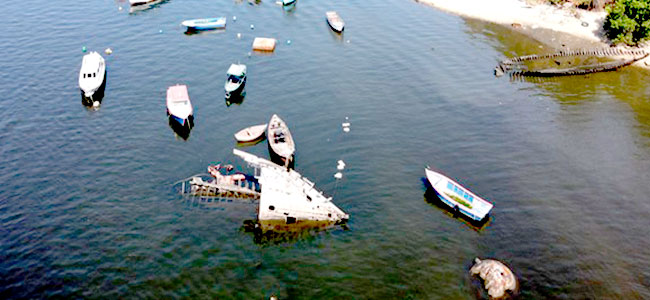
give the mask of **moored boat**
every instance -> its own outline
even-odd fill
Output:
[[[327,11],[326,14],[327,21],[330,27],[335,31],[341,33],[344,29],[345,24],[336,11]]]
[[[181,23],[181,25],[187,27],[187,30],[203,30],[222,29],[226,27],[226,17],[221,17],[217,18],[208,18],[200,19],[186,20]]]
[[[162,2],[162,0],[129,0],[130,7],[131,6],[133,7],[138,6],[146,6],[156,4]]]
[[[284,6],[288,6],[293,4],[296,3],[296,0],[282,0],[282,5]]]
[[[239,142],[244,143],[254,141],[261,138],[264,134],[267,128],[267,124],[261,124],[259,125],[251,126],[243,129],[234,134],[235,139]]]
[[[426,167],[425,172],[426,176],[433,189],[440,200],[455,211],[464,215],[477,222],[483,221],[493,207],[493,204],[483,199],[456,182],[442,174],[434,171]]]
[[[293,160],[295,149],[295,145],[292,136],[286,123],[275,113],[271,118],[268,124],[267,132],[268,144],[272,154],[274,154],[279,157],[282,162],[286,165],[290,165]]]
[[[98,53],[93,51],[83,56],[79,77],[79,85],[82,96],[86,99],[94,100],[99,96],[104,96],[99,94],[103,93],[103,88],[105,84],[106,67],[104,58]]]
[[[191,104],[187,88],[187,86],[178,84],[179,85],[172,86],[167,89],[167,97],[166,102],[167,108],[167,112],[170,117],[178,123],[183,126],[192,127],[193,109],[192,104]]]
[[[227,78],[224,86],[226,99],[228,99],[234,94],[241,93],[245,85],[247,68],[245,64],[231,64],[227,72]]]

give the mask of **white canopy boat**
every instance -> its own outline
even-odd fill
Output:
[[[239,142],[243,142],[242,143],[254,141],[262,137],[264,134],[267,128],[267,124],[261,124],[259,125],[251,126],[243,129],[234,134],[235,139]]]
[[[191,103],[186,85],[182,85],[178,85],[172,86],[167,89],[167,99],[166,97],[167,112],[171,117],[181,125],[191,127],[191,119],[193,116],[193,108]]]
[[[427,167],[425,170],[426,177],[440,200],[454,210],[476,221],[482,221],[488,214],[492,208],[493,204],[481,198],[456,182],[442,174],[431,170]]]
[[[271,118],[268,124],[267,134],[268,142],[271,153],[277,155],[282,160],[285,165],[289,165],[293,158],[295,150],[295,145],[291,134],[287,125],[278,115],[274,114]]]
[[[181,23],[181,25],[187,27],[188,30],[203,30],[222,29],[226,27],[226,17],[221,17],[217,18],[208,18],[200,19],[186,20]]]
[[[226,95],[226,99],[229,99],[233,94],[240,93],[243,89],[245,85],[247,68],[245,64],[231,64],[227,72],[227,78],[224,87]]]
[[[341,33],[344,29],[345,24],[336,11],[330,11],[326,12],[327,21],[330,27],[335,31],[339,33]]]
[[[106,72],[105,61],[103,57],[98,53],[93,51],[83,56],[79,77],[79,86],[83,97],[93,100],[93,97],[97,91],[103,92],[100,90],[104,85]]]

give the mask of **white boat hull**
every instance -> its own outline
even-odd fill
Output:
[[[249,142],[257,140],[264,136],[267,126],[267,124],[261,124],[259,125],[252,126],[243,129],[234,134],[235,139],[239,142]]]
[[[476,195],[456,182],[440,173],[431,170],[427,168],[425,171],[427,178],[433,189],[440,200],[455,211],[464,215],[475,221],[482,222],[492,209],[493,204]]]

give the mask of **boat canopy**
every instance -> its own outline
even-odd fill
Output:
[[[228,75],[232,75],[240,77],[244,76],[246,72],[246,65],[240,64],[231,64],[227,72]]]

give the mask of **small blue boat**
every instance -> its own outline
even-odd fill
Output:
[[[201,30],[224,29],[226,26],[226,17],[221,17],[217,18],[210,18],[200,19],[186,20],[181,23],[181,25],[187,27],[187,30]]]

